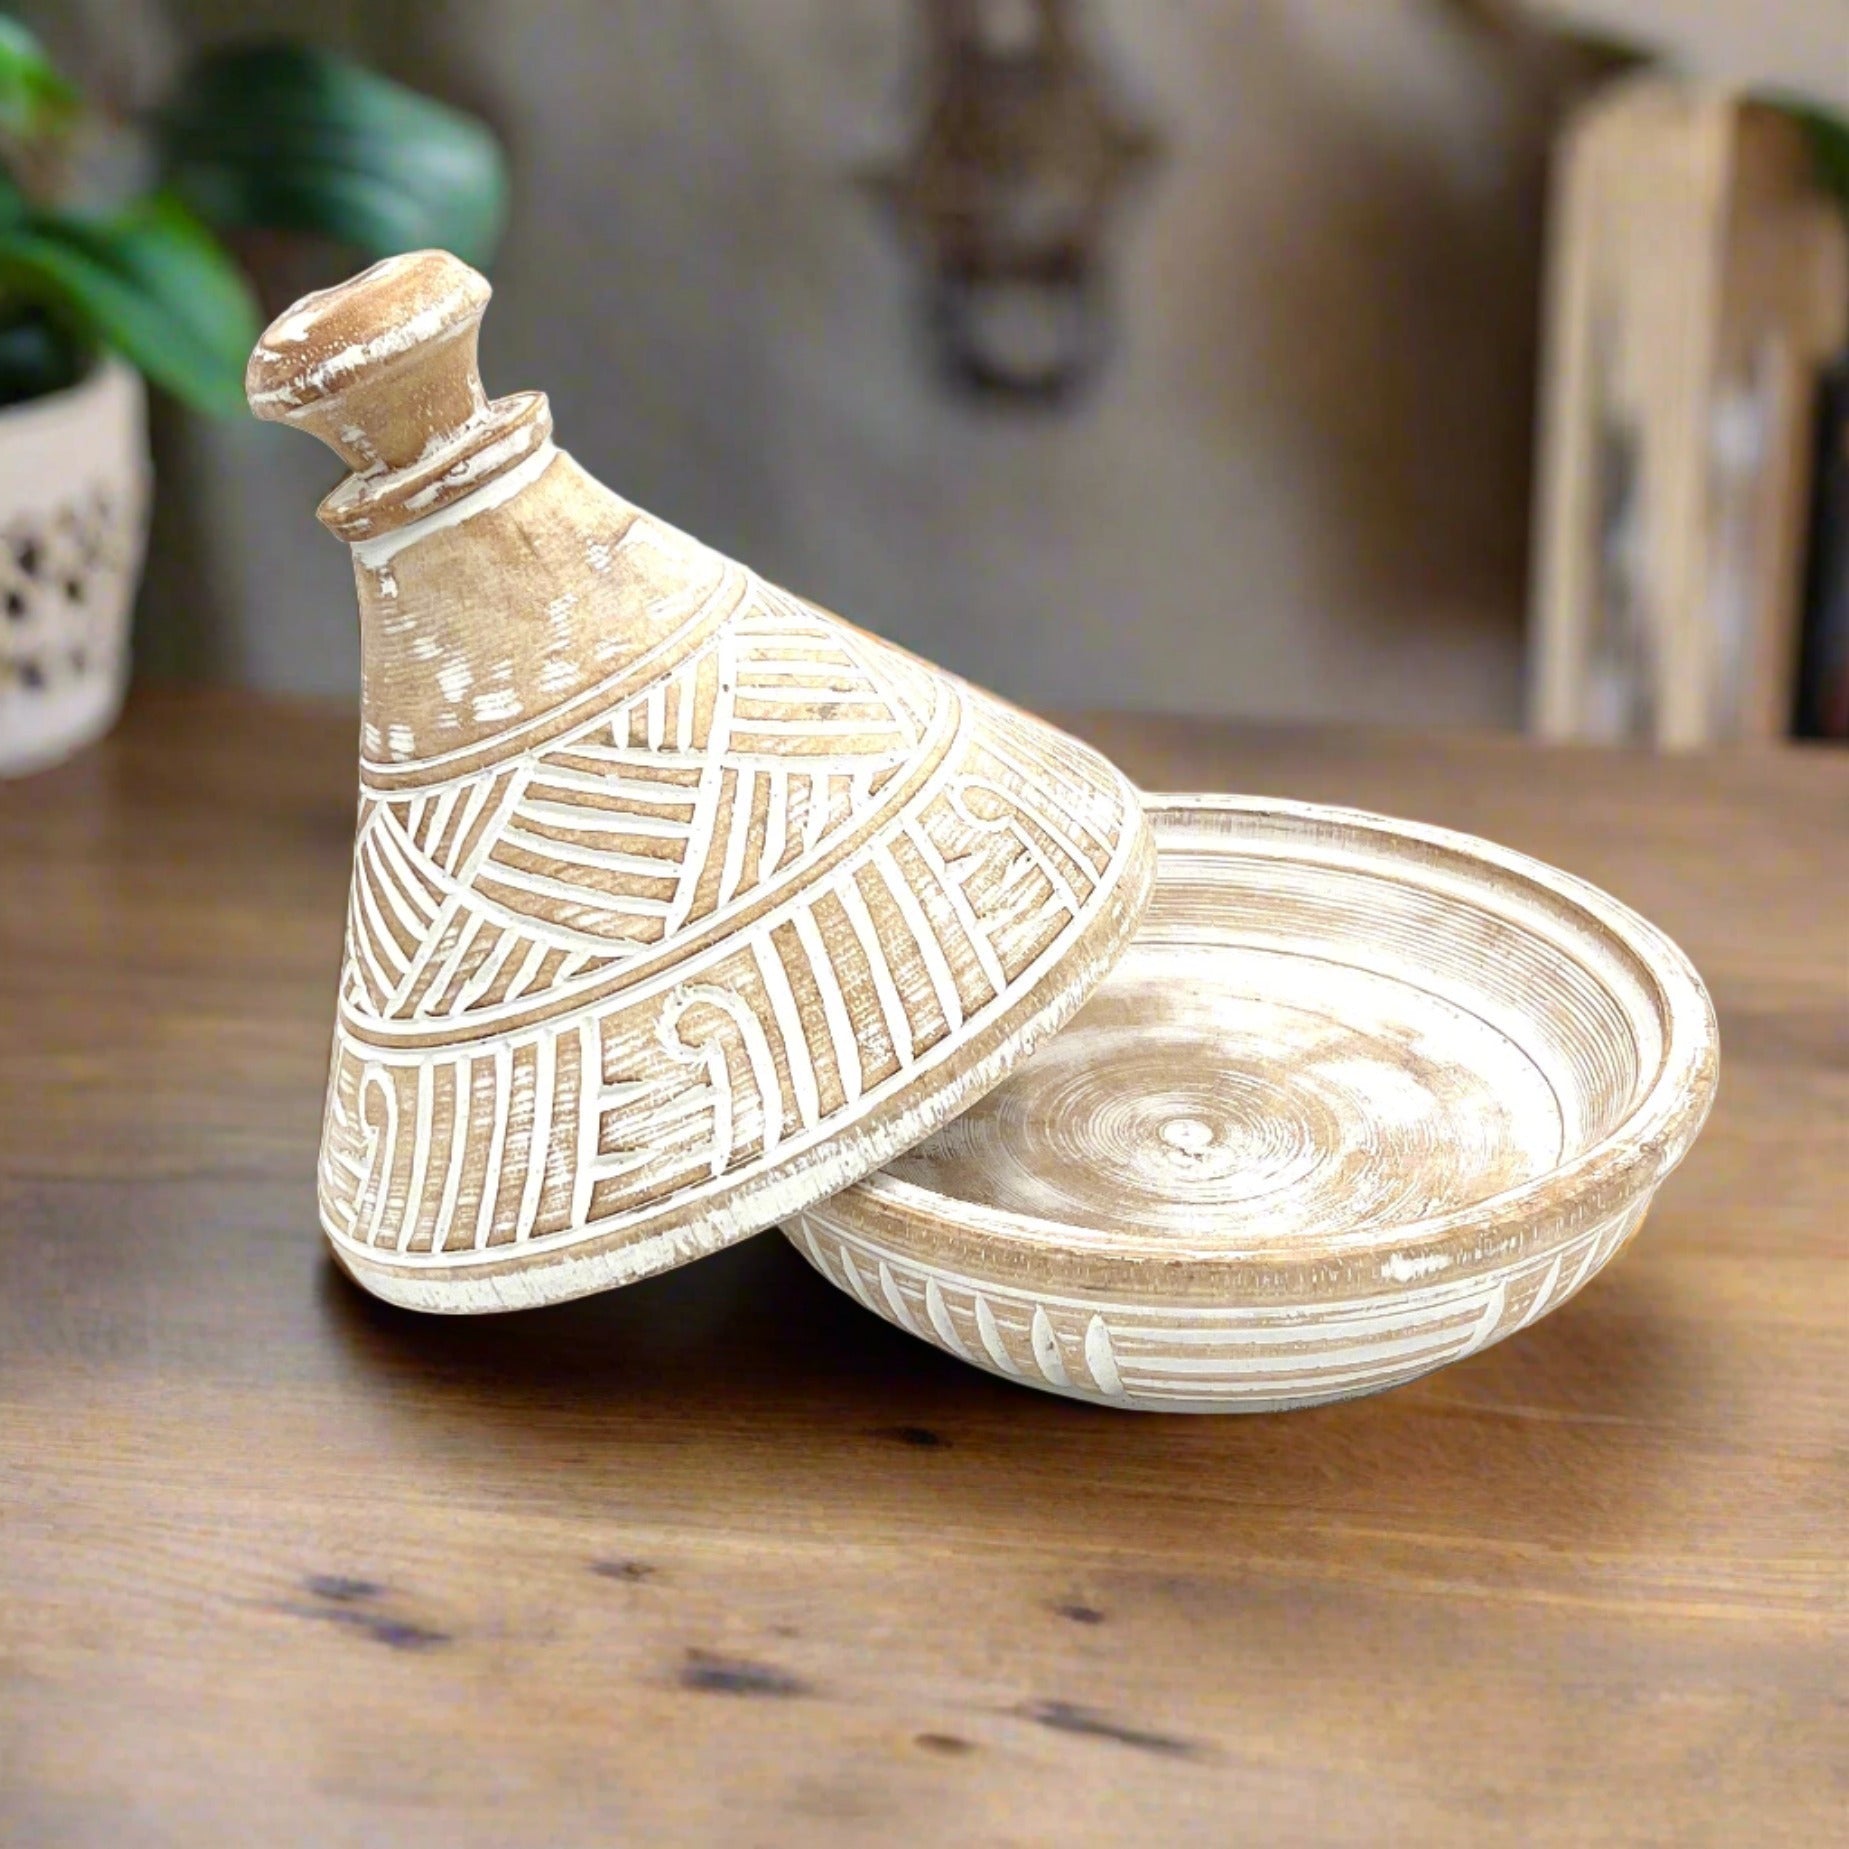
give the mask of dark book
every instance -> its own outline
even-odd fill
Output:
[[[1818,444],[1813,483],[1811,526],[1804,595],[1801,648],[1793,727],[1795,736],[1849,741],[1849,354],[1845,354],[1825,374],[1819,398]]]

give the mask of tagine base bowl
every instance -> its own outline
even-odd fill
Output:
[[[1708,1112],[1718,1057],[1712,1008],[1688,960],[1662,934],[1602,892],[1538,862],[1466,836],[1348,811],[1253,798],[1148,797],[1160,862],[1154,900],[1130,949],[1073,1022],[964,1115],[876,1175],[793,1219],[785,1231],[819,1271],[879,1314],[965,1360],[1035,1387],[1120,1407],[1180,1411],[1274,1411],[1375,1392],[1464,1357],[1529,1325],[1575,1293],[1619,1253]]]

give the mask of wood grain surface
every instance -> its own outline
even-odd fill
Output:
[[[1557,1315],[1456,1367],[1383,1397],[1280,1418],[1173,1420],[1093,1410],[999,1383],[877,1322],[770,1236],[608,1296],[506,1318],[431,1320],[371,1301],[336,1273],[315,1225],[314,1160],[354,808],[352,718],[218,695],[143,696],[114,740],[58,772],[0,789],[0,1839],[8,1843],[1143,1842],[1821,1843],[1840,1839],[1846,1784],[1849,1233],[1849,758],[1789,752],[1672,761],[1466,738],[1258,731],[1116,717],[1080,727],[1150,788],[1223,788],[1362,805],[1478,832],[1591,877],[1671,932],[1696,959],[1720,1006],[1724,1075],[1714,1118],[1629,1254]]]

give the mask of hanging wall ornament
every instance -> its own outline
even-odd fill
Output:
[[[1109,348],[1112,316],[1107,261],[1108,228],[1127,187],[1156,151],[1154,134],[1124,111],[1082,29],[1076,0],[922,0],[925,57],[923,113],[913,146],[897,164],[870,179],[919,255],[929,333],[947,378],[971,393],[1024,402],[1065,402],[1095,377]]]

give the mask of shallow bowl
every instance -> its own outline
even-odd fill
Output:
[[[1586,882],[1476,838],[1359,812],[1261,799],[1154,795],[1145,799],[1160,853],[1155,896],[1132,947],[1073,1022],[962,1116],[877,1174],[795,1218],[785,1232],[822,1274],[888,1320],[970,1362],[1036,1387],[1121,1407],[1181,1411],[1276,1410],[1348,1397],[1399,1384],[1522,1329],[1575,1293],[1620,1251],[1707,1117],[1719,1051],[1712,1003],[1686,956],[1658,929]]]

